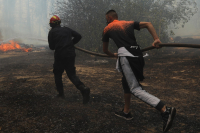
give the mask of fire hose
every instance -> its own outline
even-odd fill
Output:
[[[176,43],[163,43],[158,45],[161,47],[181,47],[196,48],[200,48],[200,44],[190,44]],[[75,47],[76,49],[89,54],[102,57],[111,57],[107,55],[106,54],[102,54],[94,52],[89,51],[76,46]],[[157,47],[149,46],[151,47],[147,47],[143,49],[140,50],[143,52],[154,49]]]

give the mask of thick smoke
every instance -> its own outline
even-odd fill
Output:
[[[20,37],[20,40],[16,40],[16,41],[27,44],[46,44],[48,43],[42,41],[34,40],[27,39],[27,37],[30,37],[47,39],[48,30],[49,26],[49,21],[50,15],[53,9],[53,5],[55,0],[41,0],[43,1],[37,0],[32,1],[30,0],[18,0],[14,1],[8,0],[0,0],[0,10],[1,8],[0,17],[0,30],[1,34],[0,38],[0,42],[3,41],[13,38]]]

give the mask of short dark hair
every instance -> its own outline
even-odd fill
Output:
[[[116,19],[118,19],[118,15],[115,10],[112,9],[110,10],[105,14],[111,16]]]

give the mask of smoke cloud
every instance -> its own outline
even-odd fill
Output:
[[[0,41],[4,41],[13,38],[16,38],[15,40],[28,44],[39,44],[44,43],[44,41],[40,41],[32,39],[32,40],[26,38],[29,37],[40,38],[47,39],[47,36],[49,28],[49,20],[51,13],[53,10],[53,5],[55,1],[55,0],[26,0],[0,0],[0,11],[1,9],[0,16]],[[19,37],[21,38],[17,38],[15,37]]]
[[[0,11],[1,9],[0,16],[0,41],[2,41],[6,40],[10,38],[21,37],[18,41],[23,42],[29,44],[36,44],[45,43],[41,41],[40,41],[25,39],[27,37],[31,37],[38,38],[47,39],[47,35],[49,30],[49,20],[52,15],[52,11],[53,13],[55,9],[55,5],[56,0],[0,0]],[[188,23],[186,23],[184,28],[175,29],[171,26],[169,30],[173,30],[175,34],[175,36],[188,37],[193,37],[200,38],[200,30],[199,32],[200,24],[200,9],[197,14],[194,15]],[[199,0],[195,2],[197,2],[198,8],[200,8],[200,2]]]

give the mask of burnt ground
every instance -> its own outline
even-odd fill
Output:
[[[99,56],[95,62],[95,58],[84,54],[77,56],[76,61],[77,74],[80,78],[91,90],[91,100],[89,104],[85,105],[82,104],[82,98],[80,93],[68,79],[65,73],[63,79],[66,99],[59,99],[55,97],[57,93],[55,89],[53,73],[52,74],[53,53],[48,51],[42,52],[32,52],[28,53],[18,52],[14,52],[0,53],[0,133],[9,133],[13,132],[18,133],[65,133],[153,133],[162,133],[162,120],[159,112],[153,108],[132,96],[131,109],[134,119],[130,121],[123,120],[114,115],[114,111],[121,110],[124,104],[123,99],[123,92],[121,82],[121,74],[115,71],[115,59],[99,58]],[[149,57],[145,58],[146,64],[144,71],[145,79],[142,83],[145,90],[161,99],[169,106],[173,106],[177,108],[177,115],[172,128],[168,133],[200,133],[200,99],[199,95],[200,91],[200,53],[198,49],[171,49],[167,48],[163,50],[155,50],[151,52]]]

